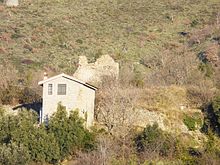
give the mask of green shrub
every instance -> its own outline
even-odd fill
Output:
[[[211,64],[207,62],[208,63],[200,63],[199,68],[199,70],[203,72],[204,73],[206,77],[212,78],[213,74],[214,74],[214,70]]]
[[[8,143],[10,144],[5,145],[7,144],[0,145],[0,164],[5,165],[26,165],[30,161],[30,157],[27,148],[26,148],[22,146],[23,145],[19,146],[14,143]]]
[[[153,126],[148,125],[137,137],[135,140],[137,148],[137,150],[139,153],[143,153],[145,152],[149,153],[153,152],[163,157],[165,157],[169,155],[173,155],[175,152],[177,155],[177,146],[178,142],[174,137],[167,133],[161,130],[158,126],[158,124],[153,124]]]
[[[144,79],[144,74],[136,68],[137,69],[135,69],[133,74],[134,74],[132,79],[131,82],[132,85],[138,87],[143,88],[144,86],[144,82],[145,84]]]
[[[0,137],[0,146],[3,145],[3,149],[8,151],[0,157],[5,162],[7,162],[3,164],[12,164],[11,161],[16,161],[17,158],[15,154],[20,154],[20,146],[22,146],[21,151],[24,152],[25,159],[27,157],[32,161],[40,163],[56,163],[67,156],[75,153],[79,150],[86,151],[92,151],[95,147],[95,135],[84,128],[84,123],[83,119],[79,118],[77,112],[71,112],[69,116],[62,105],[59,105],[57,112],[52,116],[48,126],[46,128],[43,124],[38,126],[37,118],[37,114],[26,110],[21,111],[16,115],[8,115],[1,111],[0,122],[0,128],[1,132]],[[14,154],[14,159],[9,161],[9,153]],[[12,143],[18,144],[18,147],[10,145]],[[13,147],[19,150],[14,153],[14,149],[10,149]],[[26,155],[26,149],[28,154]],[[14,164],[19,164],[18,162]],[[26,163],[19,163],[24,164]]]
[[[49,123],[48,128],[49,132],[54,134],[59,146],[61,155],[61,159],[65,158],[67,156],[75,153],[78,149],[87,151],[90,150],[94,149],[95,145],[94,138],[95,140],[94,135],[84,128],[84,120],[80,118],[79,119],[78,112],[76,111],[72,111],[69,115],[68,117],[67,112],[64,107],[60,104],[58,104],[57,112],[53,115],[49,121]]]
[[[190,116],[186,115],[184,115],[183,121],[184,123],[190,131],[195,131],[196,130],[196,126],[197,120],[194,118]]]
[[[1,132],[0,139],[2,144],[9,144],[12,142],[14,142],[20,146],[24,146],[28,151],[31,160],[37,162],[51,162],[58,161],[60,153],[59,152],[59,147],[53,134],[47,132],[47,129],[42,126],[41,127],[37,127],[37,114],[27,111],[20,111],[17,116],[16,114],[15,116],[10,115],[6,115],[1,118],[0,122],[0,126]]]
[[[219,124],[220,122],[220,96],[218,96],[213,100],[212,104],[213,110]]]

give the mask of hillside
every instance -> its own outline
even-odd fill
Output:
[[[220,164],[220,30],[220,0],[214,0],[56,0],[19,0],[19,7],[8,7],[0,0],[0,129],[4,133],[0,133],[0,164],[4,161],[9,164],[29,164],[56,164],[68,159],[73,159],[74,163],[82,165],[87,164],[95,165],[104,164],[108,165],[147,164]],[[94,113],[95,120],[94,128],[88,131],[84,126],[84,121],[75,112],[67,115],[66,107],[59,104],[57,111],[53,115],[51,122],[39,124],[37,115],[30,111],[15,111],[11,114],[12,107],[33,103],[42,104],[42,88],[36,83],[43,78],[43,72],[47,72],[50,77],[62,72],[73,75],[78,66],[82,77],[89,78],[84,72],[90,69],[92,74],[97,66],[99,75],[91,74],[91,78],[100,79],[96,94]],[[89,62],[83,57],[85,65],[79,64],[79,56],[86,56]],[[110,63],[117,69],[111,70]],[[96,60],[101,56],[103,61]]]
[[[0,7],[0,36],[1,46],[0,44],[1,64],[5,61],[14,65],[20,71],[32,69],[38,69],[42,70],[45,67],[65,72],[72,73],[76,67],[77,61],[79,55],[85,55],[92,61],[102,54],[110,54],[117,60],[139,61],[147,56],[156,56],[162,52],[167,48],[174,52],[184,45],[188,45],[189,37],[183,37],[182,32],[192,35],[198,30],[203,29],[206,25],[215,24],[218,18],[218,13],[220,5],[218,0],[195,0],[197,1],[185,0],[176,1],[170,0],[153,0],[149,1],[141,0],[140,1],[130,0],[117,1],[99,0],[88,1],[74,0],[60,0],[52,1],[48,0],[28,1],[22,0],[18,8],[7,8],[2,4]],[[203,50],[213,37],[219,37],[219,33],[214,32],[206,37],[203,45],[190,47],[191,50],[198,54],[199,52]]]

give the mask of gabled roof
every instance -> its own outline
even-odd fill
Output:
[[[58,78],[63,77],[73,81],[81,84],[94,90],[98,90],[97,89],[96,87],[85,82],[77,79],[73,77],[63,73],[58,75],[57,75],[49,78],[45,80],[43,80],[39,82],[38,81],[38,85],[43,85],[45,83]]]

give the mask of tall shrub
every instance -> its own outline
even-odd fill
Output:
[[[0,145],[0,164],[7,165],[27,165],[30,160],[30,156],[28,152],[27,148],[21,145],[20,146],[14,143],[8,143],[10,144],[5,145],[7,144]]]
[[[177,140],[169,134],[162,131],[158,126],[158,124],[154,123],[156,124],[146,126],[146,128],[139,134],[135,140],[137,148],[137,150],[139,153],[143,153],[145,155],[149,155],[151,154],[156,156],[157,155],[164,157],[168,156],[172,156],[173,154],[177,154]]]
[[[4,145],[8,145],[12,143],[25,147],[28,151],[29,156],[32,161],[44,163],[42,162],[55,162],[59,160],[59,147],[53,134],[47,132],[47,131],[43,126],[39,127],[37,125],[37,115],[34,113],[27,111],[22,111],[15,115],[4,115],[4,116],[0,118],[0,128],[1,126],[0,142]]]
[[[65,107],[60,104],[58,104],[57,112],[50,118],[48,128],[49,132],[54,134],[57,142],[58,142],[59,147],[61,155],[61,159],[65,158],[65,157],[74,153],[78,150],[81,149],[88,150],[94,148],[95,144],[94,143],[94,135],[84,128],[84,123],[83,119],[79,118],[78,113],[77,111],[71,111],[68,117],[67,112],[65,109]]]

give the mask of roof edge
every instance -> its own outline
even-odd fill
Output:
[[[45,83],[60,77],[64,77],[71,80],[86,86],[92,89],[97,90],[98,88],[90,84],[75,78],[64,73],[61,73],[61,74],[51,77],[45,80],[39,81],[38,84],[39,85],[41,86]]]

